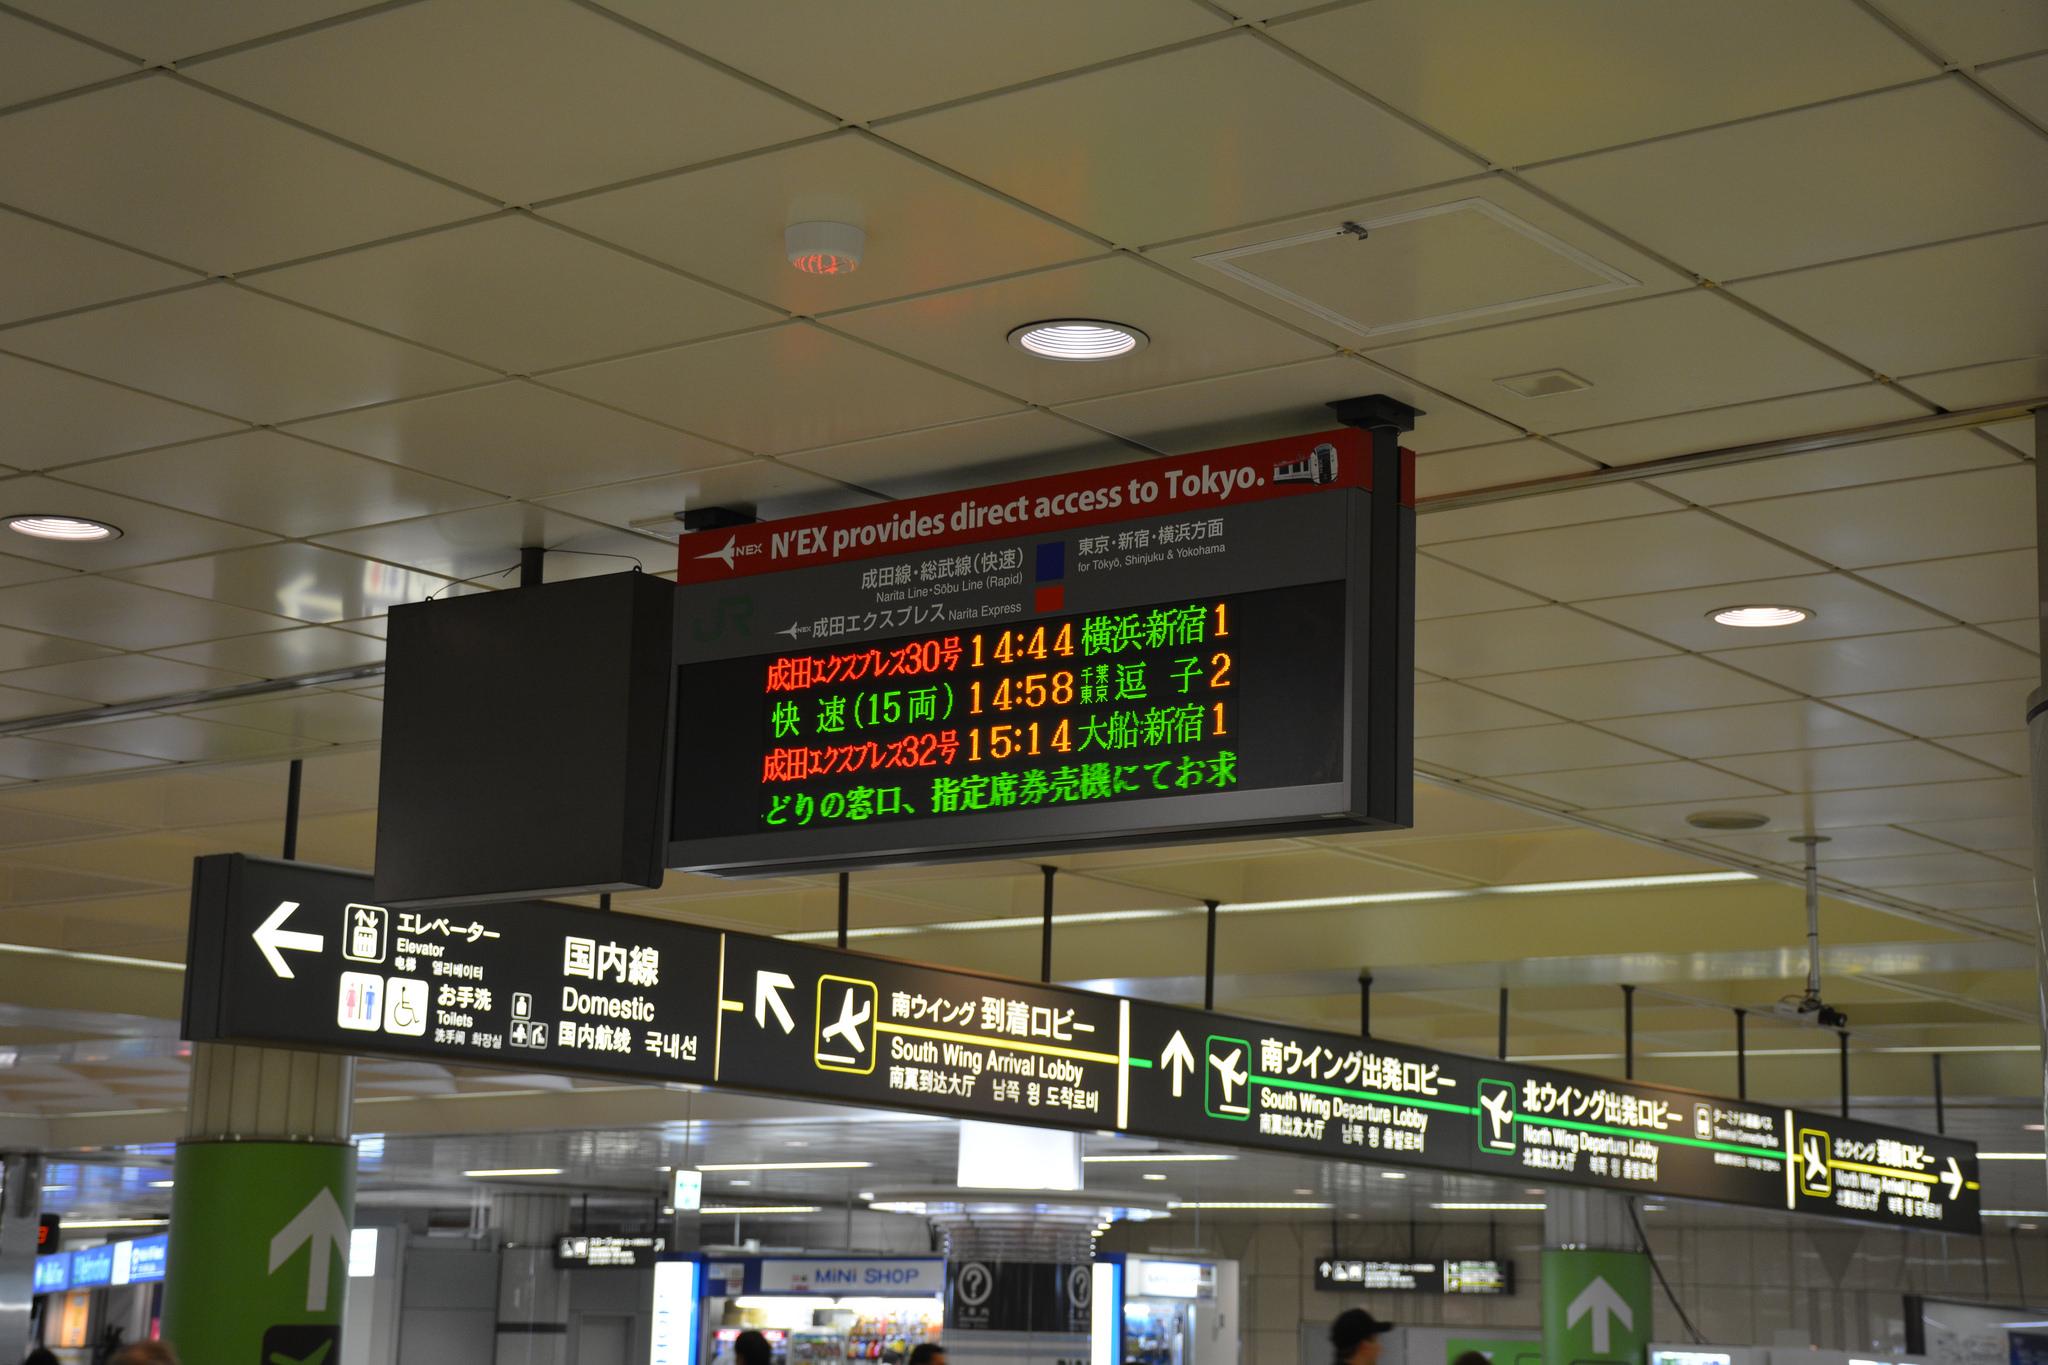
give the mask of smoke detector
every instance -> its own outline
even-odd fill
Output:
[[[865,247],[865,231],[852,224],[828,221],[811,221],[790,225],[785,232],[785,243],[789,262],[800,272],[819,275],[850,274],[859,267]]]

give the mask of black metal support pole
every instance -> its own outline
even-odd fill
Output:
[[[1738,1098],[1747,1099],[1746,1054],[1746,1010],[1737,1007],[1734,1011],[1735,1018],[1737,1079]]]
[[[287,861],[296,860],[301,802],[302,776],[302,760],[294,758],[289,763],[282,849],[282,858]]]
[[[850,888],[850,875],[842,871],[838,876],[837,919],[836,946],[844,951],[848,943]]]
[[[1041,981],[1048,983],[1052,980],[1053,947],[1054,881],[1057,870],[1054,866],[1042,866],[1043,880],[1043,916],[1041,970]]]
[[[612,896],[609,892],[600,894],[598,908],[604,912],[609,912],[612,907]]]
[[[1946,1135],[1942,1053],[1935,1053],[1931,1055],[1932,1071],[1932,1084],[1936,1133]]]
[[[1840,1077],[1841,1095],[1840,1108],[1843,1117],[1848,1117],[1850,1113],[1849,1035],[1845,1029],[1839,1032]]]
[[[1207,909],[1206,922],[1206,935],[1204,1009],[1214,1010],[1217,955],[1217,923],[1219,902],[1209,898],[1205,903]]]
[[[1502,1061],[1508,1057],[1509,987],[1503,986],[1499,989],[1498,1004],[1498,1056]]]
[[[539,586],[544,580],[544,564],[545,548],[538,546],[524,546],[520,548],[519,587]]]
[[[1635,1074],[1635,986],[1624,983],[1621,987],[1624,997],[1624,1010],[1625,1078],[1632,1080]]]
[[[1368,971],[1361,971],[1358,978],[1360,989],[1360,1029],[1362,1038],[1372,1037],[1371,1026],[1371,992],[1374,978]]]

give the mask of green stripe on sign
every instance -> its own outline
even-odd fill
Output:
[[[1616,1136],[1643,1139],[1658,1142],[1703,1148],[1748,1156],[1755,1155],[1783,1158],[1783,1153],[1774,1149],[1723,1143],[1677,1135],[1646,1132],[1611,1126],[1559,1119],[1531,1119],[1518,1115],[1516,1121]]]
[[[1382,1094],[1261,1075],[1254,1075],[1251,1079],[1257,1083],[1284,1089],[1290,1089],[1465,1115],[1475,1115],[1479,1112],[1476,1107],[1431,1100]]]
[[[1125,1063],[1132,1068],[1143,1069],[1152,1069],[1155,1064],[1150,1060],[1138,1058],[1128,1058]]]

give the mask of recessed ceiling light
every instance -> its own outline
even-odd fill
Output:
[[[1306,1187],[1296,1187],[1292,1192],[1298,1195],[1310,1195],[1314,1193],[1313,1189]]]
[[[1380,1178],[1388,1180],[1404,1180],[1409,1177],[1405,1172],[1395,1171],[1380,1171]]]
[[[1769,823],[1769,818],[1761,813],[1735,810],[1723,811],[1699,811],[1688,814],[1685,818],[1687,823],[1696,828],[1713,831],[1746,831],[1761,828]]]
[[[1021,325],[1007,335],[1011,343],[1032,354],[1052,360],[1083,362],[1109,360],[1142,348],[1150,341],[1145,333],[1126,324],[1091,319],[1052,319]]]
[[[120,529],[110,524],[93,519],[53,514],[23,514],[8,519],[8,527],[17,533],[39,539],[70,542],[90,542],[114,539],[122,536]]]
[[[1748,629],[1780,628],[1798,624],[1809,619],[1813,615],[1809,610],[1795,606],[1754,604],[1725,607],[1709,613],[1711,619],[1720,624],[1732,627]]]
[[[1162,1182],[1167,1178],[1164,1174],[1148,1172],[1143,1174],[1142,1178],[1147,1181]]]

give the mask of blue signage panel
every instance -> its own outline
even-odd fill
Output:
[[[159,1234],[125,1243],[127,1264],[125,1279],[117,1273],[116,1283],[138,1284],[160,1281],[166,1276],[169,1234]]]
[[[77,1250],[71,1253],[72,1263],[71,1287],[76,1290],[110,1285],[113,1281],[115,1250],[113,1243],[101,1246]]]
[[[62,1292],[71,1287],[72,1252],[58,1252],[37,1257],[33,1274],[33,1293],[38,1294]]]

